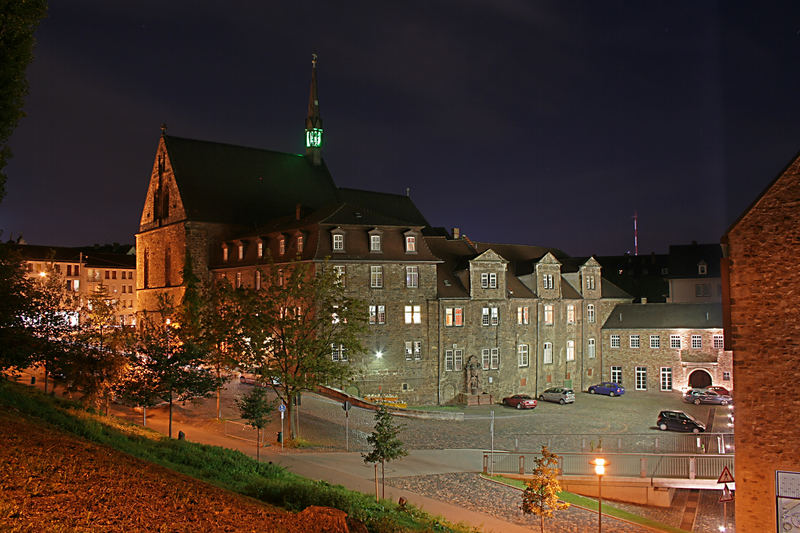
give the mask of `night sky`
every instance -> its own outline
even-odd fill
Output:
[[[12,138],[7,195],[0,207],[2,240],[22,234],[29,244],[72,245],[134,241],[162,122],[171,135],[303,153],[311,53],[318,52],[320,104],[325,130],[324,156],[337,185],[405,194],[406,188],[432,226],[459,227],[473,240],[534,244],[560,248],[572,255],[621,254],[633,250],[633,213],[639,212],[639,253],[666,253],[668,245],[715,241],[800,149],[800,2],[656,2],[481,0],[303,2],[54,0],[38,31],[25,117]]]

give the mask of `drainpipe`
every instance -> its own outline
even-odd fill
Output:
[[[437,335],[438,339],[437,354],[437,405],[441,405],[441,399],[442,357],[444,356],[442,348],[442,323],[443,317],[441,312],[442,310],[442,300],[438,298],[436,300],[438,309],[437,310]]]
[[[538,395],[538,385],[539,371],[538,364],[539,358],[540,332],[540,312],[541,302],[537,302],[536,322],[537,324],[536,350],[536,354],[535,377],[535,392],[534,396],[537,397]]]

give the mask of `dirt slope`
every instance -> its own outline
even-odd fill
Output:
[[[331,509],[310,508],[297,515],[223,490],[155,465],[54,430],[47,430],[10,413],[0,413],[0,530],[32,532],[124,532],[145,531],[194,532],[245,531],[298,533],[307,531],[347,533],[343,512]]]

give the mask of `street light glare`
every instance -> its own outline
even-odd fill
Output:
[[[378,358],[382,358],[382,351],[377,351],[375,355],[377,359]]]
[[[599,476],[600,476],[604,475],[605,471],[605,469],[604,465],[600,464],[597,464],[595,467],[595,473]]]

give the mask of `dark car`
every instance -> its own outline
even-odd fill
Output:
[[[514,407],[518,409],[534,409],[537,405],[537,400],[528,395],[523,394],[519,394],[509,397],[503,398],[502,403],[510,407]]]
[[[608,395],[612,397],[621,395],[625,393],[625,389],[617,383],[613,382],[602,382],[598,384],[593,385],[588,388],[588,392],[591,394],[601,394]]]
[[[687,391],[683,398],[685,402],[697,405],[704,404],[710,404],[727,405],[732,403],[731,395],[721,394],[709,389],[692,389]]]
[[[563,405],[566,403],[574,403],[575,399],[574,391],[572,389],[561,387],[552,387],[542,392],[539,396],[539,401],[546,401],[557,402]]]
[[[665,410],[659,413],[656,424],[659,429],[663,431],[669,430],[676,431],[689,431],[695,433],[704,432],[706,428],[705,425],[690,415],[681,411]]]

